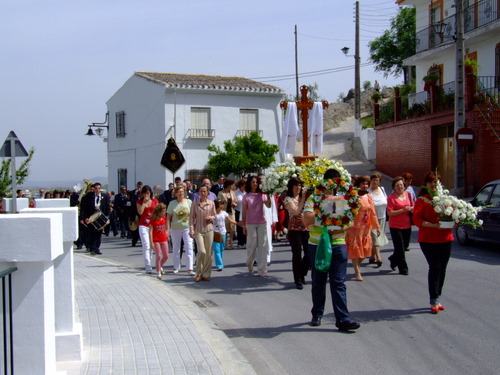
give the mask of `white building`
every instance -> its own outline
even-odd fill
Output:
[[[121,184],[125,185],[131,190],[138,180],[151,186],[159,184],[164,189],[173,179],[172,173],[163,167],[160,162],[168,140],[173,137],[187,162],[174,174],[184,179],[189,178],[195,181],[203,177],[209,154],[207,146],[213,144],[223,148],[223,142],[256,130],[267,142],[278,144],[282,127],[282,111],[279,106],[284,94],[280,88],[240,77],[213,76],[164,73],[137,72],[107,101],[108,115],[108,189],[116,191]]]
[[[404,61],[405,65],[416,66],[416,92],[422,91],[424,83],[422,78],[430,74],[437,74],[439,78],[438,84],[449,92],[454,92],[454,84],[456,76],[456,56],[455,52],[456,24],[456,0],[397,0],[398,5],[413,5],[416,9],[416,30],[417,44],[415,54]],[[478,79],[482,89],[490,91],[491,95],[498,94],[498,84],[495,80],[500,74],[500,0],[461,0],[463,5],[464,31],[464,57],[478,61]],[[497,90],[492,90],[495,86]]]

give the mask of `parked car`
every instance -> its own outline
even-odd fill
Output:
[[[476,207],[481,205],[482,209],[478,215],[478,219],[483,219],[483,225],[474,229],[470,226],[466,225],[460,225],[456,227],[456,236],[457,240],[461,245],[465,245],[469,244],[473,241],[482,241],[500,244],[500,180],[495,180],[483,186],[480,190],[470,201],[471,204]]]

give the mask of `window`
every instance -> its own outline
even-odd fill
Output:
[[[215,136],[215,132],[211,129],[210,108],[191,107],[191,121],[190,138],[212,138]]]
[[[258,110],[254,109],[240,109],[240,129],[237,133],[237,136],[246,136],[255,131],[259,132],[259,135],[262,136],[262,131],[258,131]]]
[[[127,169],[118,169],[117,171],[118,183],[118,187],[123,186],[121,185],[127,186]]]
[[[116,137],[118,138],[125,137],[126,134],[125,129],[125,112],[123,111],[116,113]]]

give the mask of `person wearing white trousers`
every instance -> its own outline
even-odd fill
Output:
[[[184,240],[185,266],[187,271],[189,275],[194,275],[193,266],[194,259],[193,258],[193,240],[189,234],[189,229],[177,230],[171,228],[170,233],[172,242],[173,252],[173,261],[174,273],[176,273],[180,270],[181,266],[181,259],[180,255],[181,251],[181,241]]]
[[[151,258],[151,245],[150,241],[149,228],[150,218],[151,214],[158,202],[157,200],[153,198],[153,194],[152,190],[148,185],[144,185],[141,190],[141,198],[137,202],[137,212],[139,213],[140,217],[138,230],[141,241],[143,251],[143,255],[145,266],[146,273],[152,273]]]

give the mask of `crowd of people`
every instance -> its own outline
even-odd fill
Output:
[[[171,253],[173,258],[173,274],[179,273],[182,267],[197,282],[210,280],[214,269],[219,272],[224,269],[224,250],[246,247],[246,265],[248,272],[266,278],[271,261],[273,241],[286,240],[291,246],[291,275],[297,289],[303,289],[309,271],[311,276],[313,306],[311,326],[319,326],[323,315],[326,295],[326,284],[329,280],[337,328],[343,332],[358,329],[360,324],[350,320],[347,307],[345,283],[348,259],[353,263],[354,280],[362,282],[361,265],[364,259],[379,269],[383,264],[380,248],[390,242],[385,234],[387,223],[395,250],[389,257],[389,267],[403,275],[410,274],[405,254],[409,249],[412,224],[419,228],[418,241],[429,266],[428,279],[431,312],[435,314],[445,309],[439,301],[442,291],[453,238],[451,230],[440,228],[439,219],[430,202],[435,194],[438,175],[430,172],[424,178],[424,184],[418,196],[411,185],[413,177],[409,172],[392,179],[392,192],[386,194],[380,173],[374,173],[370,176],[352,176],[351,181],[343,181],[339,171],[330,168],[324,175],[325,186],[319,194],[305,191],[301,180],[297,176],[288,180],[288,189],[281,195],[267,193],[261,190],[263,175],[249,177],[236,181],[220,177],[213,186],[209,178],[204,179],[196,191],[190,181],[177,178],[164,192],[157,184],[152,188],[139,181],[133,191],[121,185],[119,193],[101,193],[101,183],[93,183],[81,195],[70,194],[71,206],[79,205],[80,235],[75,244],[78,250],[85,246],[90,255],[100,254],[101,235],[111,235],[129,239],[134,247],[140,240],[146,273],[155,273],[160,281],[167,272],[163,269]],[[344,183],[357,189],[359,206],[352,221],[342,227],[332,227],[330,222],[347,209],[343,187]],[[326,227],[328,232],[332,256],[326,271],[317,269],[315,255]]]

